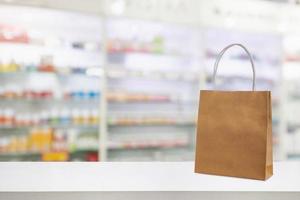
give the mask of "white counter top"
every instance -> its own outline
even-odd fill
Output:
[[[86,162],[48,163],[34,162],[28,163],[12,162],[4,163],[0,163],[0,191],[264,191],[268,192],[275,191],[300,191],[300,162],[278,162],[274,164],[274,175],[268,181],[262,181],[198,174],[194,174],[194,162],[116,162],[90,163]]]

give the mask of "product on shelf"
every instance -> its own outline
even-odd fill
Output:
[[[36,45],[48,47],[65,48],[73,49],[78,50],[84,50],[93,51],[100,50],[101,45],[97,42],[85,41],[77,41],[63,40],[60,38],[55,37],[47,38],[33,37],[36,35],[32,34],[28,34],[27,30],[24,29],[18,26],[7,24],[0,24],[0,43],[4,42],[7,43],[21,44]]]
[[[61,151],[63,152],[43,152],[41,157],[42,161],[68,161],[70,156],[68,152],[67,152]]]
[[[87,161],[94,162],[99,161],[99,157],[98,152],[87,152],[86,156],[85,157],[86,162]]]
[[[73,90],[71,91],[66,91],[63,96],[64,96],[65,99],[84,100],[88,100],[99,99],[100,95],[100,92],[93,90]]]
[[[0,23],[0,42],[4,42],[19,43],[28,43],[29,41],[29,35],[27,31],[27,30],[15,25],[7,24]]]
[[[107,49],[109,53],[126,53],[131,52],[146,53],[150,53],[161,54],[165,52],[164,43],[164,38],[161,36],[156,36],[150,42],[131,40],[119,39],[110,39],[108,40]]]
[[[35,64],[31,63],[22,63],[18,64],[13,60],[7,63],[2,63],[0,60],[0,74],[5,74],[22,72],[23,73],[29,72],[32,73],[32,72],[51,73],[61,75],[70,75],[75,74],[88,75],[87,72],[87,68],[82,66],[56,66],[51,62],[53,61],[47,61],[47,56],[45,56],[45,58],[42,57],[40,62]]]
[[[1,142],[0,153],[22,153],[26,152],[33,153],[35,152],[50,151],[53,140],[53,134],[54,134],[52,129],[44,128],[46,129],[33,129],[25,136],[15,136],[17,135],[11,136],[7,135],[5,136],[1,136],[0,139]]]
[[[54,97],[54,91],[53,91],[49,89],[39,89],[29,88],[25,89],[21,87],[18,85],[10,85],[6,86],[0,87],[0,99],[9,99],[30,100],[81,100],[98,100],[100,95],[100,92],[95,90],[78,90],[66,91],[61,95],[59,95],[63,97]]]
[[[288,62],[299,62],[300,60],[300,56],[296,55],[295,56],[293,55],[288,55],[285,57],[285,61]]]
[[[20,98],[29,99],[52,99],[53,97],[53,92],[50,90],[38,90],[26,89],[28,90],[23,90],[22,94],[21,94]]]
[[[83,134],[79,134],[77,138],[76,145],[76,149],[79,150],[85,150],[85,149],[97,151],[99,146],[98,141],[98,136],[95,134],[90,134],[87,133]]]
[[[98,147],[98,140],[96,132],[79,133],[72,129],[63,129],[41,128],[33,128],[25,135],[14,135],[10,136],[8,135],[0,136],[0,155],[8,155],[13,154],[17,155],[28,154],[39,154],[42,156],[42,160],[49,161],[64,161],[69,159],[69,154],[78,151],[76,150],[85,151],[97,151]]]
[[[15,72],[20,70],[20,65],[16,64],[17,63],[13,60],[11,60],[11,62],[6,64],[1,62],[0,60],[0,73],[6,73]]]
[[[37,113],[19,113],[12,109],[0,109],[0,127],[9,128],[13,128],[31,126],[74,126],[91,126],[96,127],[99,123],[99,113],[95,110],[83,110],[79,109],[69,110],[66,109],[58,110],[55,109],[47,111],[48,110]]]
[[[0,112],[0,126],[12,126],[14,124],[15,120],[15,115],[14,110],[10,109],[1,109]]]

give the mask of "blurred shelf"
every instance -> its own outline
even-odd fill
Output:
[[[194,57],[191,55],[174,52],[170,52],[158,51],[134,50],[135,49],[129,50],[116,50],[108,49],[107,52],[108,52],[108,56],[112,56],[116,55],[120,56],[135,55],[141,55],[139,56],[148,55],[154,56],[169,57]]]
[[[17,71],[13,72],[0,72],[0,76],[17,76],[21,75],[23,76],[33,74],[42,74],[57,75],[74,75],[71,73],[59,73],[55,72],[43,71]],[[84,76],[84,73],[76,73],[79,74],[83,74]]]
[[[273,58],[264,56],[259,56],[252,53],[252,58],[256,64],[257,63],[258,65],[262,64],[270,66],[279,66],[281,61],[276,57],[274,56]],[[235,55],[231,55],[222,59],[225,62],[236,62],[243,63],[249,62],[249,59],[247,55],[245,54],[237,54]],[[220,52],[211,52],[207,51],[206,54],[206,60],[211,61],[215,61],[219,53]]]
[[[79,99],[75,98],[64,99],[48,98],[38,98],[34,99],[20,98],[0,98],[0,102],[14,102],[31,103],[58,103],[56,102],[68,103],[72,102],[77,103],[75,102],[82,103],[90,103],[95,102],[95,103],[99,102],[100,99],[99,98],[91,99],[87,99],[83,98]]]
[[[121,65],[112,65],[108,67],[107,73],[107,77],[111,79],[126,79],[130,78],[147,79],[163,81],[183,81],[192,82],[199,81],[200,77],[200,73],[198,72],[192,71],[188,72],[184,71],[179,71],[181,72],[175,71],[153,71],[149,70],[149,71],[136,70],[132,69],[123,69],[128,67]]]
[[[76,147],[75,149],[70,151],[72,153],[84,152],[91,151],[92,152],[97,151],[100,149],[97,147]]]
[[[101,45],[100,41],[78,41],[66,39],[67,38],[54,37],[51,39],[29,36],[27,39],[21,42],[19,41],[15,41],[3,40],[0,42],[0,46],[1,48],[5,48],[10,50],[12,49],[16,49],[18,50],[23,49],[26,51],[40,52],[46,49],[50,49],[54,51],[64,51],[80,53],[80,52],[85,53],[96,53],[101,51]],[[49,42],[54,42],[54,40],[56,44],[54,46],[49,45]]]
[[[150,118],[146,119],[118,119],[116,120],[108,119],[108,125],[111,126],[170,126],[174,125],[179,126],[183,126],[196,125],[196,120],[181,120],[169,119]],[[37,124],[33,125],[19,126],[4,125],[0,126],[0,130],[9,130],[11,129],[18,130],[36,128],[44,128],[42,127],[49,128],[95,128],[93,129],[100,128],[98,124],[93,125],[85,124],[80,125],[74,124]]]
[[[106,101],[111,104],[126,103],[130,104],[139,103],[149,103],[147,104],[156,103],[165,103],[186,104],[198,104],[198,100],[182,100],[178,98],[162,97],[161,98],[156,96],[150,97],[139,97],[141,98],[134,96],[126,96],[128,97],[124,97],[118,98],[119,97],[110,98]],[[50,99],[42,98],[38,99],[12,98],[0,98],[0,102],[7,103],[36,103],[40,104],[45,103],[93,103],[99,103],[100,99],[74,99]]]
[[[0,72],[0,76],[26,76],[32,74],[43,74],[47,75],[64,76],[75,76],[77,75],[91,77],[99,77],[99,74],[101,74],[101,69],[100,67],[98,68],[92,68],[95,73],[90,73],[92,72],[88,70],[91,68],[83,68],[77,71],[73,72],[69,72],[65,71],[66,72],[60,71],[62,72],[48,71],[23,71],[5,72]]]
[[[195,99],[183,99],[179,96],[164,95],[156,94],[158,95],[152,94],[128,94],[120,92],[119,93],[115,92],[117,93],[111,93],[107,94],[107,99],[109,103],[194,103],[198,104],[198,101]]]
[[[176,121],[178,122],[172,121],[169,122],[165,121],[151,121],[147,122],[139,121],[118,121],[114,122],[109,122],[108,125],[113,126],[194,126],[196,125],[196,121]]]
[[[252,81],[252,77],[250,77],[247,75],[241,75],[231,74],[228,74],[224,75],[218,75],[218,79],[222,81],[228,81],[229,78],[231,79],[229,81],[234,81],[234,79],[238,80],[247,81]],[[263,82],[267,82],[272,85],[273,85],[277,82],[273,80],[273,79],[265,77],[257,77],[255,78],[257,82],[261,81]],[[208,75],[206,78],[206,79],[208,83],[212,83],[213,78],[212,75]],[[209,72],[208,74],[210,74]]]
[[[113,95],[108,94],[107,101],[110,103],[163,103],[197,103],[199,102],[195,99],[185,100],[181,99],[178,97],[173,97],[161,95],[128,95],[118,94],[111,96]],[[33,99],[27,98],[1,98],[0,96],[0,102],[22,102],[35,103],[39,103],[46,102],[44,103],[55,102],[63,102],[61,103],[78,102],[82,103],[86,102],[91,103],[89,102],[94,102],[96,103],[100,101],[100,98],[60,98],[31,98]]]
[[[167,140],[145,141],[135,141],[111,142],[113,141],[108,142],[108,149],[111,150],[120,150],[124,149],[128,150],[133,149],[141,149],[162,148],[168,148],[185,147],[190,144],[188,140],[181,140],[175,139],[177,140]],[[31,152],[0,152],[0,158],[5,158],[5,157],[9,158],[30,157],[36,157],[40,156],[44,153],[47,153],[47,151],[43,152],[38,151],[35,151]],[[94,152],[98,151],[98,148],[94,147],[92,148],[77,148],[73,150],[67,151],[65,152],[69,154],[74,154],[84,152]]]
[[[139,118],[108,118],[108,125],[113,126],[139,126],[164,125],[195,125],[196,123],[196,119],[194,120],[180,120],[172,118],[148,117],[148,118],[143,117]],[[43,124],[21,125],[0,125],[0,129],[21,129],[39,127],[63,128],[98,128],[100,124],[76,124],[66,123],[64,124]]]
[[[123,153],[117,150],[134,150],[151,149],[175,148],[190,147],[194,138],[194,131],[197,121],[194,114],[191,110],[197,112],[199,92],[198,87],[211,86],[211,70],[217,54],[217,47],[229,38],[223,29],[216,34],[216,38],[205,36],[211,28],[194,32],[194,28],[178,25],[173,31],[172,26],[165,24],[158,26],[159,22],[151,22],[149,28],[147,20],[136,21],[128,19],[123,22],[122,17],[118,19],[107,18],[98,23],[93,23],[89,27],[89,20],[83,20],[75,27],[87,30],[95,30],[92,26],[97,26],[96,31],[86,34],[82,31],[73,31],[60,22],[59,27],[47,30],[47,34],[29,40],[48,45],[41,47],[37,44],[5,44],[9,46],[19,46],[17,51],[0,43],[3,54],[0,65],[0,79],[4,80],[6,85],[1,85],[0,91],[4,94],[10,94],[10,89],[15,87],[10,83],[17,84],[17,89],[12,91],[24,91],[19,86],[33,85],[30,91],[34,88],[44,88],[38,84],[48,77],[50,82],[45,86],[54,89],[49,98],[25,99],[33,97],[39,97],[39,95],[20,95],[21,98],[0,98],[1,108],[0,112],[6,119],[0,116],[0,124],[12,124],[11,126],[0,126],[0,135],[5,143],[9,138],[13,143],[18,136],[20,142],[26,137],[41,135],[54,135],[54,131],[57,127],[57,136],[64,137],[66,141],[78,139],[78,143],[84,146],[73,149],[68,149],[70,154],[77,154],[83,152],[98,152],[99,146],[85,147],[84,144],[98,144],[98,140],[102,135],[115,136],[118,138],[103,138],[107,144],[101,151],[114,150],[118,153]],[[257,73],[257,81],[259,86],[262,80],[267,87],[272,88],[277,82],[267,72],[276,72],[279,60],[276,54],[265,54],[264,49],[254,47],[253,57],[262,73]],[[248,72],[241,68],[234,69],[235,66],[249,65],[249,61],[243,53],[230,54],[223,61],[234,68],[229,71],[232,75],[225,76],[236,80],[231,82],[227,81],[225,86],[239,87],[241,82],[250,81]],[[98,98],[94,99],[76,98],[83,95],[68,95],[69,99],[64,99],[64,91],[73,93],[72,85],[85,88],[90,85],[97,86]],[[36,157],[41,156],[42,152],[22,152],[14,153],[0,154],[5,157]],[[234,35],[242,41],[253,40],[253,45],[257,44],[256,37],[261,35],[252,35],[248,38],[248,33],[242,33],[241,37]],[[111,132],[100,133],[99,126],[102,119],[107,119],[106,125]],[[107,25],[107,35],[103,44],[100,30],[103,23]],[[97,123],[88,117],[83,120],[77,120],[88,113],[91,117],[96,109]],[[84,76],[98,78],[94,83],[86,83],[83,77],[72,76]],[[33,45],[34,49],[33,61],[25,56]],[[17,130],[28,135],[10,135],[9,130]],[[33,129],[43,132],[43,128],[52,129],[45,133],[31,133]],[[80,105],[90,104],[93,109],[80,109]],[[53,104],[55,108],[48,109],[44,111],[40,109]],[[58,37],[57,33],[68,32],[64,37]],[[155,136],[148,141],[147,136],[153,132]],[[95,140],[83,136],[97,135]],[[107,99],[102,99],[101,87]],[[213,43],[202,44],[202,39]],[[107,83],[97,82],[102,77]],[[132,94],[138,90],[145,94]],[[69,105],[73,106],[71,109],[62,110]],[[133,135],[119,137],[123,134],[129,133]],[[47,24],[41,19],[41,23],[47,28]],[[39,31],[40,27],[33,27],[34,31]],[[235,70],[242,75],[235,75]],[[82,55],[86,49],[88,54]],[[53,65],[53,63],[61,63],[61,65]],[[105,102],[99,106],[100,100]],[[71,48],[61,48],[62,45]],[[271,48],[276,53],[277,48]],[[108,109],[107,116],[104,107]],[[14,123],[9,123],[7,117]],[[30,38],[36,34],[29,34]],[[279,124],[276,120],[273,125]],[[135,130],[139,137],[134,135]],[[20,56],[20,59],[12,58]],[[127,94],[118,91],[129,92]],[[133,112],[143,111],[137,114]],[[146,141],[135,141],[141,139]],[[55,85],[50,83],[55,81]],[[160,111],[153,114],[156,110]],[[101,64],[106,61],[105,65]]]
[[[128,124],[118,124],[112,123],[114,124],[110,124],[108,125],[112,127],[121,126],[127,127],[134,126],[142,127],[157,126],[183,126],[181,127],[188,126],[196,126],[196,123],[192,123],[192,122],[190,123],[172,123],[174,124],[168,123],[144,123]]]
[[[119,103],[126,102],[130,103],[139,102],[158,102],[162,103],[165,102],[169,102],[171,101],[171,97],[166,95],[155,95],[137,94],[114,93],[111,93],[107,94],[107,100],[112,103]]]
[[[41,155],[41,153],[39,152],[8,152],[6,153],[0,152],[0,157],[3,157],[1,158],[6,157],[34,157],[32,156],[36,157]]]
[[[19,126],[0,126],[0,130],[22,130],[26,129],[26,130],[34,128],[66,128],[66,129],[70,128],[87,129],[98,129],[99,127],[99,125],[73,125],[69,124],[63,125],[64,124],[58,125],[52,125],[48,124],[46,125],[40,124],[42,125],[37,125]],[[0,134],[1,136],[1,132]]]
[[[137,141],[119,142],[109,142],[108,148],[111,150],[134,149],[141,149],[160,148],[167,148],[184,147],[190,144],[189,143],[187,140],[157,140],[155,141]]]
[[[32,158],[32,157],[36,158],[41,159],[43,153],[48,153],[50,152],[45,152],[33,151],[31,152],[9,152],[3,153],[5,152],[0,152],[0,160],[2,159],[6,159],[10,158],[14,159],[21,158]],[[88,152],[96,152],[99,150],[95,148],[79,148],[81,149],[72,150],[64,152],[70,155],[70,156],[74,156],[74,155],[83,153]]]

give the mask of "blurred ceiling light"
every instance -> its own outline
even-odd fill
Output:
[[[92,67],[94,68],[90,68],[86,69],[86,75],[91,76],[95,76],[102,77],[103,75],[103,69],[101,68]]]
[[[111,4],[111,10],[112,14],[116,15],[120,15],[123,14],[125,8],[125,4],[124,0],[116,0],[112,3]]]

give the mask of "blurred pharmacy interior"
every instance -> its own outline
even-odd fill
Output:
[[[194,160],[196,125],[200,89],[212,89],[212,79],[213,63],[219,51],[229,43],[241,43],[248,47],[252,54],[256,65],[256,80],[257,90],[271,90],[273,109],[273,144],[275,160],[294,160],[300,158],[300,4],[295,0],[277,1],[249,0],[68,0],[0,0],[0,161],[187,161]],[[242,50],[235,48],[226,54],[219,67],[217,89],[228,90],[251,90],[252,74],[249,60]]]

